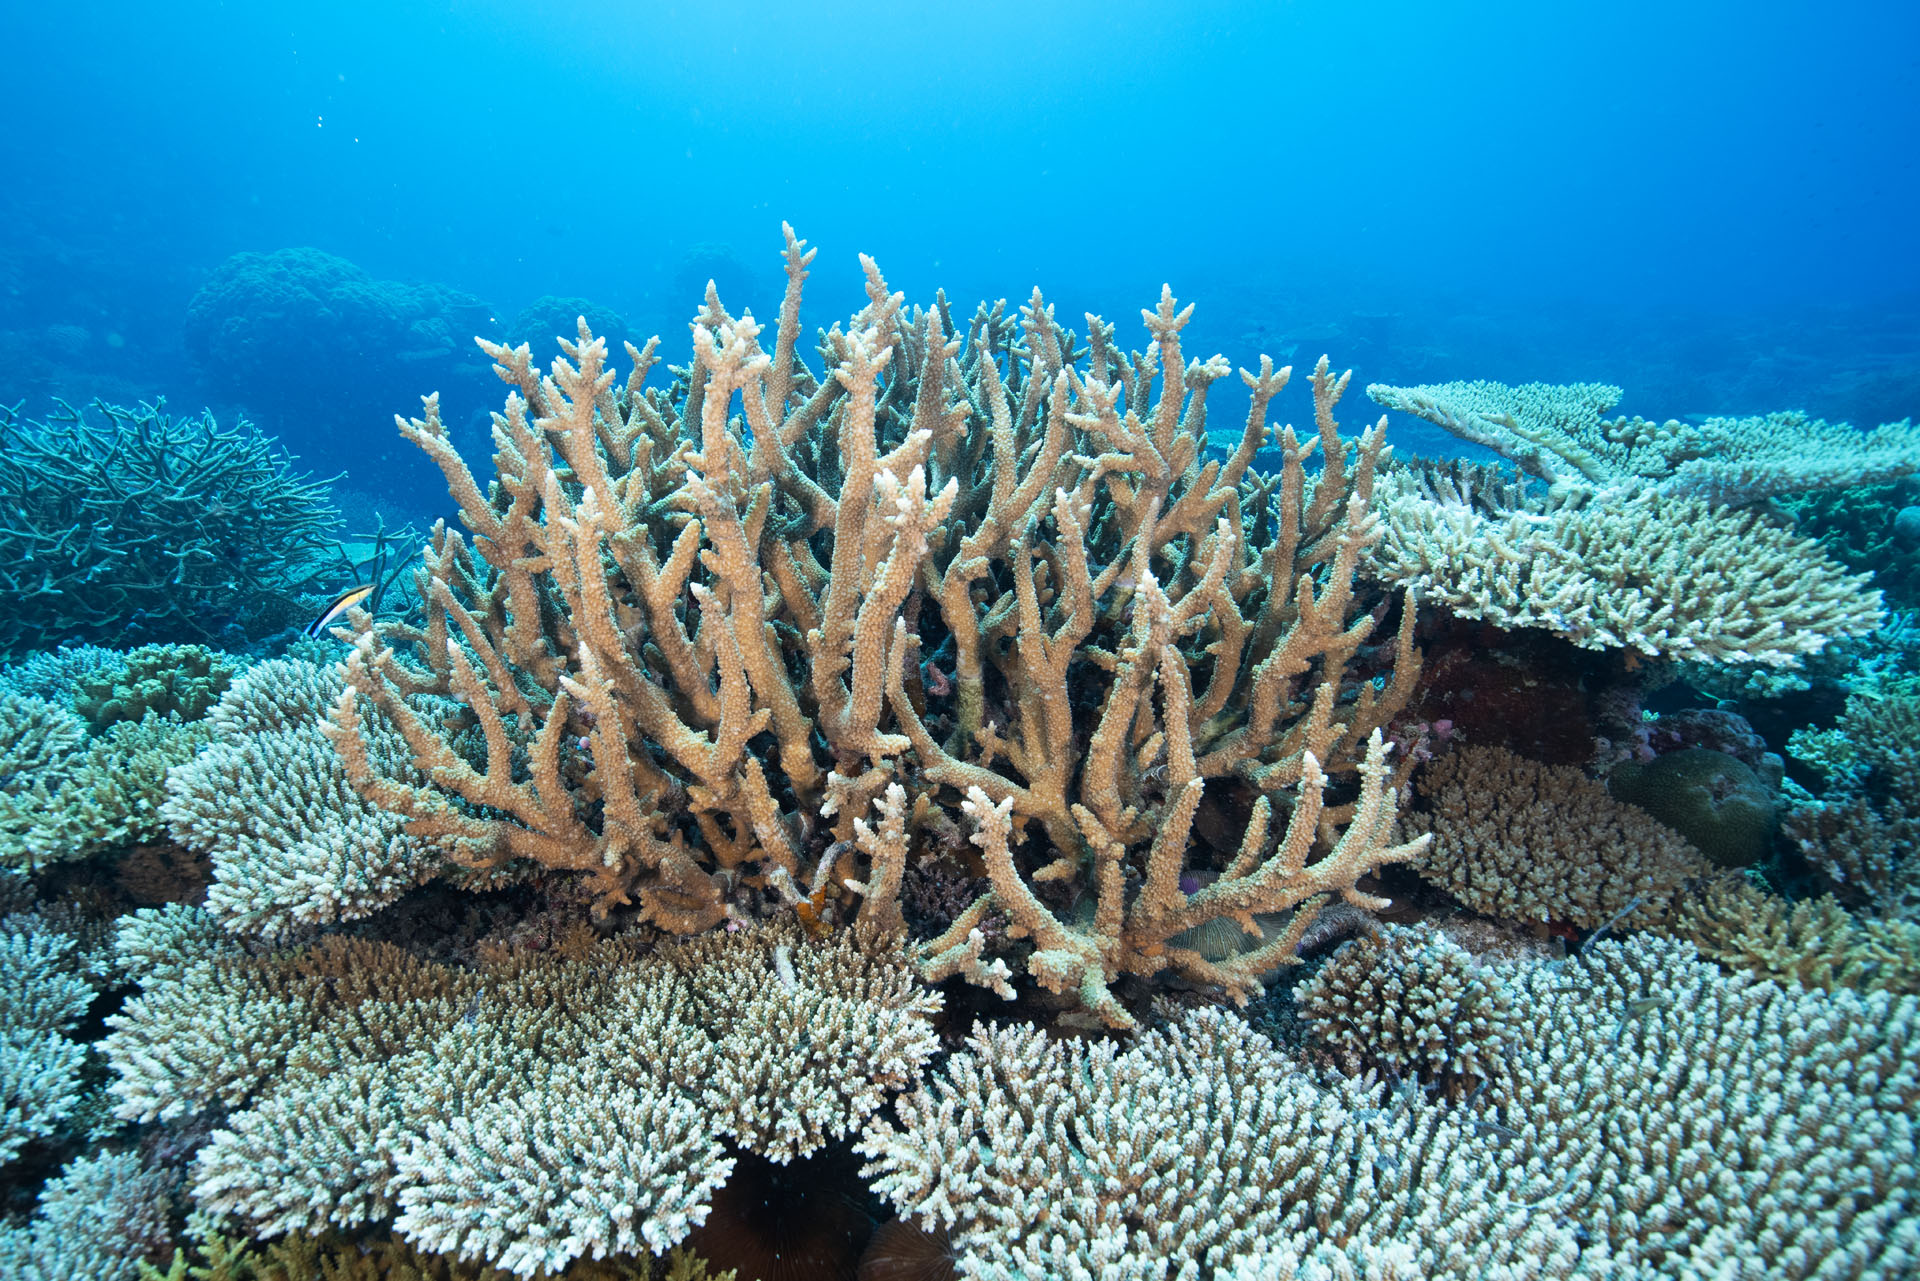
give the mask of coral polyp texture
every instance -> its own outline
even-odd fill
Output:
[[[1226,1011],[1199,1011],[1126,1047],[1052,1039],[1032,1028],[985,1028],[860,1140],[877,1190],[913,1221],[950,1230],[965,1277],[1360,1276],[1407,1277],[1906,1277],[1920,1262],[1914,1109],[1920,1102],[1920,1007],[1912,997],[1809,990],[1725,975],[1677,942],[1602,943],[1565,962],[1522,962],[1505,976],[1515,1006],[1526,1009],[1487,1088],[1457,1103],[1431,1101],[1412,1079],[1394,1087],[1337,1078],[1327,1083]]]
[[[1375,617],[1354,590],[1357,565],[1381,532],[1368,504],[1384,436],[1342,437],[1333,413],[1347,383],[1321,363],[1312,376],[1315,434],[1270,429],[1266,411],[1290,370],[1241,371],[1252,405],[1230,458],[1206,458],[1207,391],[1229,364],[1186,360],[1180,337],[1189,316],[1168,293],[1143,316],[1152,342],[1128,355],[1094,316],[1083,347],[1036,292],[1017,320],[997,306],[958,326],[945,301],[911,312],[866,259],[867,306],[820,337],[817,370],[798,351],[800,297],[811,252],[788,232],[786,292],[769,350],[753,317],[731,315],[712,292],[694,325],[694,359],[672,391],[646,388],[656,348],[634,349],[622,384],[585,328],[543,376],[527,350],[483,343],[512,392],[494,424],[498,479],[485,491],[450,444],[434,398],[400,430],[440,464],[472,538],[438,527],[417,580],[426,621],[360,627],[330,731],[357,789],[471,868],[527,861],[587,876],[603,911],[636,902],[646,920],[683,933],[720,924],[745,892],[777,896],[813,919],[846,919],[859,895],[863,931],[884,935],[899,918],[899,874],[930,811],[965,816],[993,888],[921,954],[926,975],[958,973],[1010,995],[1008,958],[986,958],[978,923],[993,908],[1032,946],[1025,972],[1112,1026],[1134,1022],[1112,984],[1167,971],[1247,997],[1291,952],[1318,906],[1416,850],[1390,838],[1400,780],[1380,732],[1405,702],[1418,671],[1409,608],[1391,645],[1372,645]],[[1291,923],[1263,945],[1218,962],[1168,940],[1209,922],[1285,912]],[[1251,798],[1245,832],[1225,849],[1194,839],[1199,807],[1232,790]],[[397,727],[426,783],[382,770],[367,727],[377,713]],[[1087,919],[1061,913],[1034,889],[1050,881],[1085,884],[1096,907]],[[457,700],[472,728],[453,735],[411,702],[426,694]],[[1276,442],[1284,462],[1277,478],[1249,472],[1255,453]]]
[[[1311,1027],[1314,1044],[1330,1053],[1343,1069],[1356,1073],[1371,1067],[1396,1077],[1414,1077],[1437,1085],[1466,1086],[1489,1079],[1502,1068],[1504,1046],[1518,1035],[1512,1001],[1497,973],[1476,963],[1469,953],[1443,936],[1387,926],[1378,935],[1347,942],[1324,967],[1294,989],[1294,999]]]
[[[898,950],[863,950],[846,931],[829,941],[808,940],[792,919],[643,954],[627,943],[582,941],[560,951],[467,969],[421,961],[394,945],[335,937],[307,947],[254,955],[197,909],[177,907],[133,915],[120,929],[120,959],[143,989],[111,1023],[103,1049],[115,1068],[119,1116],[157,1121],[219,1109],[224,1121],[193,1161],[192,1192],[201,1209],[267,1236],[386,1222],[417,1246],[528,1275],[585,1257],[664,1252],[704,1220],[710,1196],[734,1166],[723,1139],[783,1162],[845,1134],[917,1074],[938,1045],[929,1021],[943,1001],[920,986]]]
[[[1570,767],[1541,764],[1496,747],[1464,746],[1434,760],[1415,780],[1426,807],[1409,816],[1409,823],[1433,835],[1432,847],[1416,866],[1421,875],[1475,911],[1501,919],[1558,922],[1593,930],[1610,922],[1644,926],[1669,913],[1676,893],[1689,881],[1707,876],[1713,868],[1696,849],[1643,811],[1612,798],[1605,787]]]

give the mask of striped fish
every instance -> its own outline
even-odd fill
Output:
[[[304,634],[309,637],[317,637],[323,634],[326,626],[350,609],[366,600],[374,590],[374,586],[370,584],[354,586],[335,598],[326,608],[305,630]]]

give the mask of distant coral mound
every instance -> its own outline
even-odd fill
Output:
[[[215,396],[231,397],[280,430],[296,424],[309,429],[385,427],[395,406],[412,403],[423,387],[449,391],[456,382],[488,380],[488,363],[472,344],[475,335],[498,336],[501,326],[482,300],[442,285],[377,280],[352,262],[311,247],[235,254],[213,270],[189,304],[184,331],[185,346]],[[352,366],[351,378],[339,376],[343,364]],[[303,442],[303,452],[312,455],[316,443]]]
[[[626,321],[619,313],[583,298],[543,295],[518,312],[508,331],[508,342],[515,345],[527,343],[537,351],[544,350],[559,338],[571,339],[577,336],[579,321],[584,318],[591,333],[604,339],[611,351],[618,352],[629,339],[631,331]]]

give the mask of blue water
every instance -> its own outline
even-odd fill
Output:
[[[1189,351],[1309,362],[1324,349],[1364,381],[1605,379],[1628,389],[1621,408],[1657,417],[1795,407],[1866,424],[1920,409],[1920,260],[1911,231],[1920,200],[1920,6],[1890,3],[1046,3],[714,5],[448,3],[10,5],[8,73],[0,79],[0,399],[152,398],[249,414],[316,467],[348,470],[347,485],[430,508],[444,491],[387,416],[437,386],[467,447],[500,389],[466,348],[396,354],[368,335],[239,383],[188,353],[183,335],[190,301],[229,254],[314,246],[377,278],[464,292],[501,333],[536,296],[577,295],[616,312],[679,363],[705,275],[719,275],[728,306],[772,318],[783,218],[818,246],[807,319],[829,324],[859,303],[858,252],[872,253],[909,300],[1024,298],[1036,283],[1069,319],[1100,310],[1138,343],[1137,313],[1166,281],[1197,306]]]

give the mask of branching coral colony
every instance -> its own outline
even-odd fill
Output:
[[[1095,316],[1083,349],[1036,291],[1018,319],[983,305],[961,338],[946,300],[909,311],[865,257],[867,305],[819,338],[820,375],[797,352],[801,291],[813,253],[787,229],[785,293],[770,352],[753,317],[731,315],[711,290],[693,326],[694,360],[669,391],[645,388],[658,340],[637,351],[623,387],[585,326],[543,377],[525,347],[484,346],[513,390],[494,425],[498,479],[485,493],[450,444],[433,397],[402,431],[442,467],[472,538],[437,527],[419,574],[426,626],[372,625],[363,615],[331,732],[360,791],[477,867],[524,859],[590,875],[601,911],[635,901],[657,925],[685,933],[720,925],[753,893],[790,903],[811,923],[847,916],[866,939],[896,935],[904,865],[967,817],[991,889],[917,954],[925,978],[959,974],[1011,996],[1007,957],[987,957],[982,922],[993,911],[1032,946],[1026,971],[1115,1027],[1133,1022],[1110,987],[1119,976],[1171,972],[1246,997],[1280,963],[1329,895],[1367,902],[1355,882],[1420,847],[1390,839],[1400,784],[1381,734],[1418,676],[1408,607],[1393,646],[1368,645],[1392,601],[1362,612],[1352,591],[1356,561],[1379,534],[1367,506],[1384,432],[1343,441],[1332,414],[1348,382],[1321,363],[1312,376],[1317,434],[1269,429],[1266,411],[1291,374],[1262,358],[1241,443],[1228,460],[1205,459],[1207,390],[1230,370],[1223,357],[1185,363],[1180,334],[1190,314],[1163,290],[1145,351],[1123,354]],[[366,702],[394,721],[431,783],[417,787],[379,774],[362,741]],[[1221,961],[1181,945],[1183,932],[1223,919],[1243,926],[1249,945]],[[1194,834],[1202,803],[1242,807],[1238,847],[1216,850]],[[1271,433],[1286,460],[1278,477],[1248,471]],[[1292,913],[1264,939],[1255,914]]]

